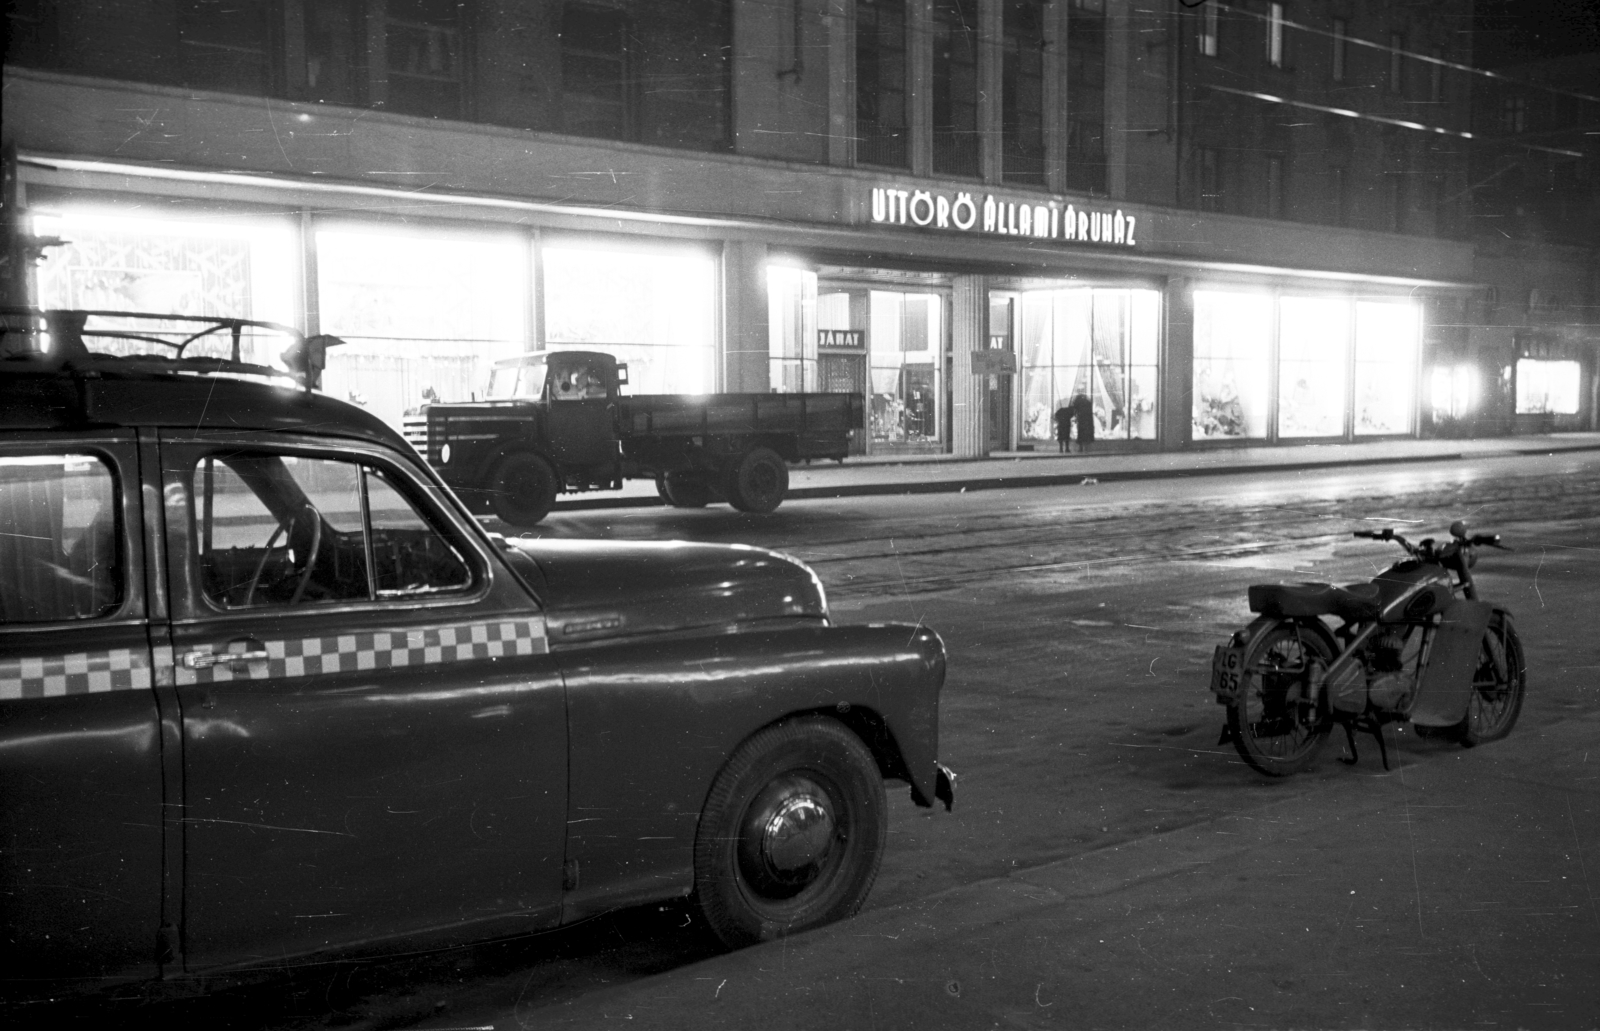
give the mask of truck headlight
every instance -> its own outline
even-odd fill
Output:
[[[451,445],[445,442],[440,451],[440,458],[441,464],[449,464],[451,455]]]

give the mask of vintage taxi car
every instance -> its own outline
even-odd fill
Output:
[[[0,990],[186,975],[376,950],[457,943],[542,930],[620,906],[690,894],[715,934],[733,947],[816,926],[856,912],[874,881],[886,835],[885,779],[905,780],[917,805],[951,801],[950,774],[935,761],[944,647],[931,629],[900,625],[833,625],[819,578],[798,560],[743,546],[507,539],[485,532],[403,439],[371,415],[238,359],[239,341],[264,325],[214,319],[179,342],[232,332],[232,358],[102,356],[84,348],[97,322],[125,326],[127,318],[42,316],[32,345],[0,349],[0,892],[5,950]]]

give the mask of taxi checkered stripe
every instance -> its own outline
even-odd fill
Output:
[[[479,659],[538,654],[548,651],[542,621],[506,620],[407,630],[377,631],[315,637],[270,640],[264,643],[270,659],[233,668],[227,664],[182,671],[182,676],[198,683],[293,677],[351,671],[420,666]],[[144,649],[110,649],[99,651],[0,659],[0,700],[19,700],[151,688],[153,672]],[[162,647],[163,665],[170,661],[171,649]]]
[[[94,651],[0,659],[0,700],[31,699],[107,692],[116,690],[147,689],[152,686],[152,672],[145,649],[108,649]]]
[[[419,666],[479,659],[538,654],[548,650],[540,621],[509,620],[407,630],[377,631],[315,637],[265,640],[264,646],[270,658],[233,667],[221,664],[183,672],[200,682],[287,678],[343,672]]]

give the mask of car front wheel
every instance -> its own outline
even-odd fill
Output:
[[[811,717],[778,724],[758,732],[737,749],[713,784],[698,828],[695,849],[695,889],[699,908],[712,930],[728,947],[735,948],[788,935],[850,916],[859,910],[877,875],[888,827],[882,780],[871,752],[850,730],[829,718]]]

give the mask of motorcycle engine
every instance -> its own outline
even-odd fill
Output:
[[[1422,635],[1409,625],[1389,629],[1369,640],[1362,659],[1367,672],[1367,689],[1368,703],[1371,708],[1384,711],[1398,711],[1404,708],[1415,685],[1416,675],[1416,661],[1419,657]]]

